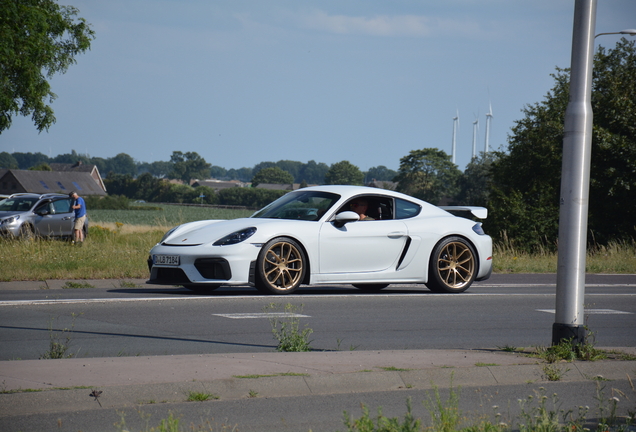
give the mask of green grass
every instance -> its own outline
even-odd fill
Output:
[[[37,239],[30,241],[24,241],[0,238],[0,254],[3,258],[0,274],[0,281],[19,281],[61,279],[75,280],[98,279],[143,279],[148,277],[147,260],[149,250],[157,243],[168,229],[180,223],[204,219],[233,219],[251,215],[251,210],[242,210],[172,205],[161,205],[162,210],[89,210],[90,226],[89,235],[82,248],[74,247],[67,242],[59,240]],[[494,272],[499,273],[555,273],[557,266],[557,254],[545,251],[529,254],[521,252],[509,244],[494,244]],[[591,273],[636,273],[636,241],[628,241],[592,248],[588,253],[586,270]],[[78,286],[67,286],[67,288],[81,288]]]
[[[172,227],[183,223],[200,220],[211,219],[233,219],[250,216],[255,212],[252,210],[242,210],[192,206],[148,204],[139,204],[142,206],[158,207],[163,210],[112,210],[88,209],[88,216],[91,224],[115,223],[117,222],[127,225],[142,225],[166,227]]]
[[[197,392],[189,391],[187,401],[199,401],[197,402],[206,401],[212,399],[217,400],[215,399],[219,399],[219,396],[210,393],[198,392]]]

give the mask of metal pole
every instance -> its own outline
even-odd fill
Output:
[[[591,105],[592,70],[593,64],[594,36],[597,0],[575,0],[569,102],[565,114],[560,209],[555,323],[553,324],[552,343],[557,344],[563,340],[571,339],[576,343],[585,343],[584,314],[586,243],[589,200],[590,166],[593,112]]]

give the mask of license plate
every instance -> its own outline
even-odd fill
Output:
[[[154,264],[157,265],[161,265],[178,266],[180,262],[179,258],[181,258],[177,255],[154,255]]]

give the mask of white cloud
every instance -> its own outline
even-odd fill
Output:
[[[420,15],[377,15],[372,17],[336,15],[331,15],[319,10],[315,10],[311,13],[296,17],[303,27],[338,34],[353,34],[383,36],[395,36],[422,37],[433,35],[453,33],[458,34],[469,33],[474,34],[480,30],[478,25],[473,22],[464,22]]]

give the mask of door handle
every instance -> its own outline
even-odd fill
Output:
[[[404,232],[399,231],[395,231],[387,234],[388,237],[392,239],[395,239],[400,238],[406,235],[406,233]]]

